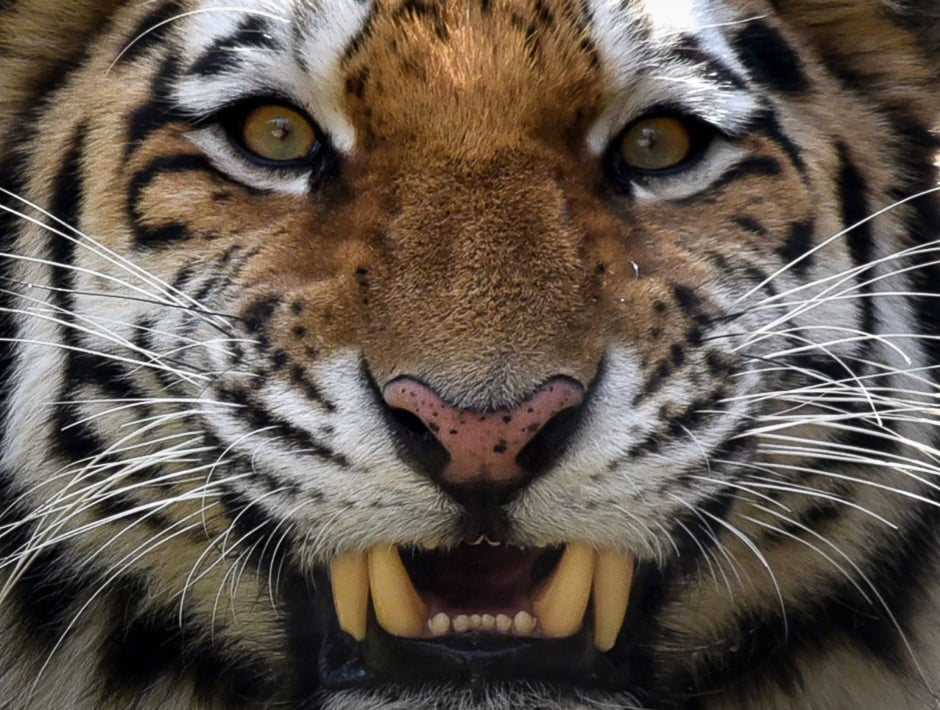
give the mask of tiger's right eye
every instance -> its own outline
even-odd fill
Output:
[[[617,184],[627,187],[636,180],[669,177],[680,173],[692,167],[706,153],[717,133],[715,129],[699,119],[679,114],[666,113],[646,115],[631,123],[614,139],[609,147],[606,158],[610,178]]]
[[[620,157],[631,168],[648,172],[668,170],[681,164],[690,156],[693,146],[692,136],[688,126],[678,118],[667,116],[646,118],[636,122],[625,131],[620,141]]]
[[[272,104],[253,107],[244,114],[237,134],[242,145],[249,153],[265,162],[278,163],[295,163],[311,157],[320,145],[318,130],[303,114],[293,108],[283,105]]]

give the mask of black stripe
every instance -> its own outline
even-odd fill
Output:
[[[813,246],[815,228],[812,221],[797,221],[791,224],[784,244],[776,252],[784,263],[789,264],[797,259],[801,259],[790,268],[797,276],[804,276],[814,261],[813,255],[805,256]]]
[[[156,158],[133,176],[128,194],[128,212],[136,231],[137,245],[144,248],[153,248],[190,239],[191,235],[186,225],[176,222],[171,222],[155,227],[146,225],[139,207],[143,191],[147,188],[158,178],[164,175],[194,171],[212,174],[218,173],[205,156],[193,154],[179,154]]]
[[[741,612],[728,628],[715,634],[727,640],[699,657],[700,667],[663,678],[663,689],[685,688],[693,695],[705,695],[735,687],[744,694],[750,688],[771,684],[790,694],[799,691],[802,679],[797,660],[814,657],[834,646],[844,646],[869,655],[892,670],[906,673],[911,661],[900,632],[909,635],[914,625],[911,615],[930,583],[924,576],[930,572],[924,561],[929,559],[936,545],[940,508],[927,504],[915,507],[904,514],[909,523],[898,539],[886,542],[874,557],[861,565],[864,573],[878,591],[891,614],[876,600],[866,601],[852,583],[846,580],[828,594],[800,607],[791,600],[785,621],[777,608],[756,612]],[[865,582],[859,581],[860,586],[872,597]]]
[[[83,461],[92,458],[105,449],[104,443],[86,423],[78,423],[84,416],[76,404],[65,403],[70,399],[74,399],[73,391],[66,387],[62,391],[59,398],[59,403],[55,405],[54,418],[56,429],[54,442],[60,456],[68,461]]]
[[[703,563],[703,557],[707,552],[716,548],[725,528],[716,520],[725,520],[735,498],[736,490],[729,487],[694,501],[694,511],[684,507],[673,513],[668,523],[669,535],[679,552],[672,559],[667,566],[667,578],[677,581],[686,578],[700,568]],[[700,466],[696,469],[701,473]]]
[[[732,167],[708,187],[709,192],[722,189],[733,183],[746,178],[762,176],[767,177],[776,177],[782,173],[782,167],[778,159],[768,156],[756,156],[743,160]],[[681,204],[694,204],[702,201],[701,195],[693,195],[693,196],[675,201]]]
[[[126,38],[124,46],[126,50],[120,58],[120,63],[132,63],[142,57],[155,47],[165,42],[166,38],[173,26],[173,20],[180,15],[182,9],[180,3],[176,0],[163,2],[145,16]]]
[[[847,228],[870,216],[871,210],[869,202],[867,181],[853,160],[846,145],[840,141],[836,146],[840,163],[837,186],[842,213],[843,224]],[[852,229],[845,237],[853,262],[860,267],[871,262],[873,251],[872,223],[869,221]],[[864,333],[875,333],[876,327],[875,300],[871,297],[872,289],[870,283],[859,287],[857,291],[861,296],[858,302],[862,317],[860,327]],[[860,282],[871,278],[872,271],[864,270],[854,278]]]
[[[317,385],[308,378],[304,369],[300,366],[294,366],[291,369],[291,381],[296,385],[302,389],[307,398],[321,405],[327,412],[331,413],[335,412],[337,408],[335,403],[325,396]]]
[[[801,539],[807,539],[812,544],[816,544],[816,537],[807,532],[807,528],[812,531],[820,533],[820,528],[829,526],[838,523],[850,509],[847,505],[832,501],[824,500],[820,502],[815,502],[803,509],[786,514],[792,520],[776,521],[772,523],[777,530],[768,529],[763,532],[760,544],[762,550],[766,553],[771,545],[786,544],[794,537]],[[780,500],[780,496],[776,496],[775,500]]]
[[[132,155],[149,137],[168,124],[186,119],[174,102],[173,93],[173,85],[179,74],[179,60],[171,55],[162,64],[152,80],[150,90],[150,100],[132,111],[128,120],[128,137],[124,160],[128,160]]]
[[[23,626],[26,632],[23,636],[47,650],[58,641],[69,625],[87,591],[93,589],[89,575],[93,574],[88,563],[80,569],[73,567],[74,554],[62,543],[47,548],[36,555],[23,575],[15,584],[12,597],[18,605],[17,623]],[[36,524],[28,519],[31,512],[23,492],[14,483],[14,473],[3,468],[0,473],[0,560],[7,562],[26,550],[36,530]]]
[[[672,49],[673,55],[684,63],[692,62],[695,68],[700,70],[703,76],[710,81],[740,90],[746,90],[747,86],[741,77],[719,59],[708,54],[704,51],[698,38],[693,35],[681,34]]]
[[[218,636],[205,634],[212,622],[195,618],[189,613],[181,613],[179,602],[155,609],[146,609],[150,583],[145,578],[128,576],[115,585],[110,606],[112,610],[111,631],[100,659],[101,676],[107,680],[101,695],[101,704],[114,705],[116,695],[136,704],[149,688],[168,682],[174,686],[191,680],[199,704],[230,707],[246,707],[265,704],[280,696],[279,689],[285,680],[258,655],[230,647],[223,649]]]
[[[15,261],[5,258],[0,258],[0,438],[3,435],[16,345],[13,341],[17,338],[18,328],[8,310],[14,306],[14,296],[6,292],[15,286],[12,281],[12,274]],[[5,162],[0,163],[0,188],[20,196],[25,193],[25,175],[28,164],[22,155],[15,155]],[[15,253],[16,236],[21,224],[20,219],[6,210],[0,209],[0,251],[7,253]],[[12,198],[0,192],[0,206],[20,210],[21,206]]]
[[[49,209],[53,216],[65,223],[68,227],[63,227],[57,223],[51,226],[69,236],[66,237],[47,233],[51,246],[51,257],[56,264],[52,269],[52,285],[56,290],[53,296],[57,305],[65,311],[68,320],[75,309],[71,292],[74,290],[74,273],[71,267],[74,263],[76,246],[75,241],[77,235],[68,228],[80,229],[80,215],[84,193],[82,167],[87,129],[85,125],[79,125],[73,133],[62,166],[55,177]]]
[[[800,148],[784,131],[777,118],[772,112],[768,111],[763,114],[758,122],[758,127],[780,147],[790,159],[795,168],[804,176],[806,173],[807,167]]]
[[[754,80],[773,90],[790,94],[807,92],[811,87],[798,54],[779,31],[760,19],[748,19],[733,37],[732,42],[744,66],[748,68]]]
[[[268,436],[273,436],[293,445],[296,449],[304,454],[311,454],[347,469],[352,465],[345,456],[338,453],[328,446],[315,440],[311,434],[304,430],[300,429],[269,412],[261,405],[253,400],[249,392],[241,389],[230,388],[216,390],[218,398],[222,401],[238,404],[242,406],[237,415],[239,419],[245,420],[250,427],[257,430],[266,429]]]
[[[75,423],[82,417],[77,405],[70,404],[73,383],[79,381],[88,364],[77,351],[81,346],[78,332],[73,326],[75,319],[75,306],[74,302],[75,278],[74,266],[76,249],[75,237],[68,229],[57,225],[58,229],[69,236],[50,235],[51,258],[56,263],[52,268],[51,282],[55,290],[52,295],[55,305],[62,310],[60,317],[66,323],[60,329],[62,342],[68,347],[65,383],[55,406],[56,444],[65,460],[78,460],[92,457],[104,447],[87,425]],[[78,228],[84,193],[82,166],[87,128],[81,124],[74,132],[64,161],[54,180],[50,206],[51,213],[68,225]]]
[[[17,554],[25,548],[33,534],[35,523],[27,519],[30,513],[22,490],[14,484],[15,477],[13,472],[5,468],[0,468],[0,530],[0,558],[8,558]]]
[[[80,570],[74,564],[75,552],[60,544],[47,548],[31,559],[28,569],[16,583],[15,592],[22,613],[18,618],[19,623],[24,624],[31,638],[47,647],[54,645],[66,631],[87,594],[95,589],[87,561]]]
[[[188,74],[203,76],[214,76],[238,68],[242,55],[239,50],[248,48],[265,49],[277,49],[278,45],[270,33],[267,22],[262,18],[256,16],[243,20],[232,35],[217,40],[199,56],[189,69]]]
[[[758,219],[749,215],[743,215],[735,218],[734,223],[747,231],[760,236],[766,236],[768,232],[766,228],[762,225]]]

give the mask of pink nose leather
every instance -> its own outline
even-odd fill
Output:
[[[514,408],[483,412],[458,408],[446,402],[427,386],[409,378],[398,378],[385,387],[383,394],[388,406],[408,411],[418,417],[449,453],[450,459],[443,472],[444,479],[451,484],[464,484],[480,482],[510,483],[525,474],[516,460],[519,453],[555,415],[564,410],[579,405],[584,399],[583,388],[567,378],[555,378],[539,389],[531,398]]]

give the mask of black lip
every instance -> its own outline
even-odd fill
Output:
[[[629,678],[610,656],[596,650],[593,645],[593,630],[589,623],[576,635],[564,639],[546,640],[507,638],[481,632],[435,639],[405,639],[393,636],[382,629],[371,612],[366,639],[360,644],[339,628],[330,594],[316,594],[319,619],[325,624],[316,665],[319,685],[322,690],[370,689],[386,686],[419,685],[433,683],[456,685],[509,682],[535,682],[613,691],[626,689]],[[325,591],[329,587],[323,574],[323,581],[317,583],[317,589]]]

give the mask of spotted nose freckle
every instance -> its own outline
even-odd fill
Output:
[[[386,402],[391,408],[404,410],[418,417],[451,456],[441,475],[445,482],[457,485],[484,483],[511,484],[527,475],[517,461],[520,451],[560,412],[579,405],[584,399],[584,388],[568,378],[556,377],[545,384],[530,398],[514,407],[489,411],[478,411],[459,408],[445,401],[426,385],[410,377],[401,377],[388,384],[383,393]]]

